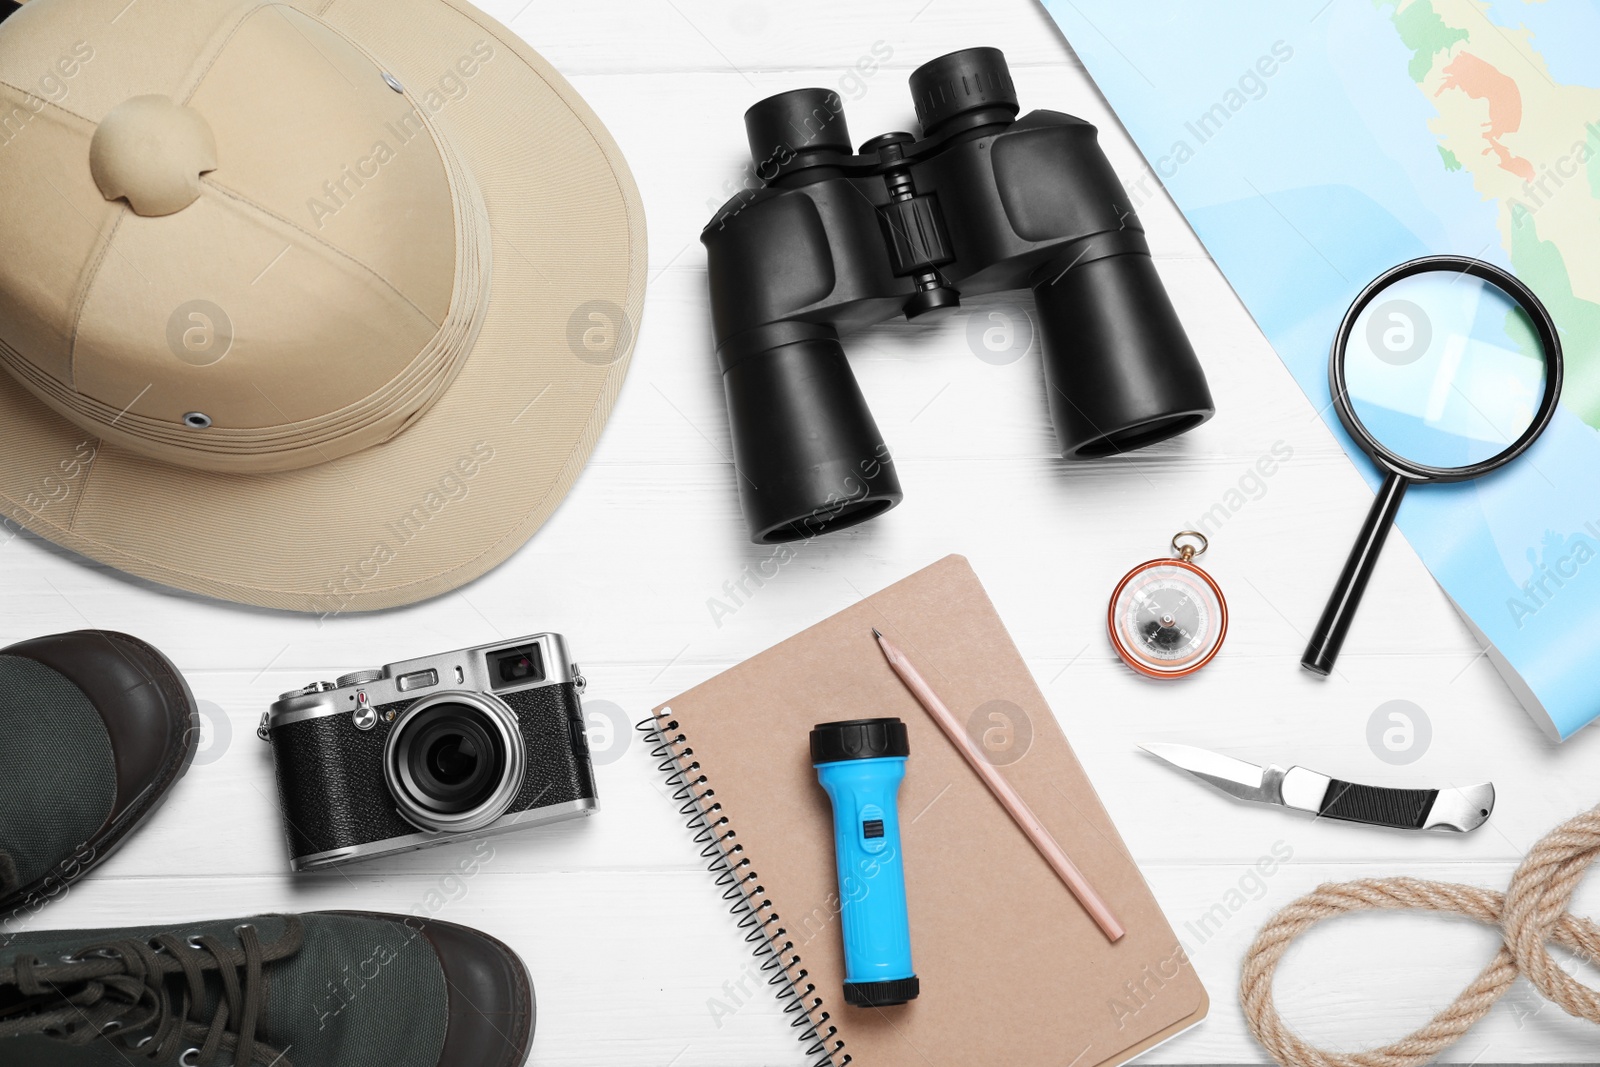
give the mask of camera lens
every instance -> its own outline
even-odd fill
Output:
[[[425,711],[403,743],[404,769],[424,806],[445,813],[457,813],[479,806],[493,790],[503,773],[505,760],[504,747],[497,745],[480,712],[463,705],[441,704]]]
[[[522,738],[513,714],[497,704],[471,694],[456,694],[415,704],[400,720],[389,739],[385,773],[402,815],[414,824],[431,831],[466,832],[484,827],[504,814],[521,783],[524,760]]]
[[[437,779],[451,786],[458,786],[469,782],[479,769],[478,746],[476,739],[462,734],[452,734],[438,742],[429,749],[427,759],[429,769]]]

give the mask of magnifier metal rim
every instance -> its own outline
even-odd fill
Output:
[[[1547,427],[1558,405],[1562,387],[1564,362],[1560,340],[1552,317],[1537,296],[1514,275],[1491,263],[1459,255],[1430,255],[1397,265],[1370,282],[1354,300],[1341,322],[1330,355],[1330,387],[1335,408],[1341,424],[1371,458],[1388,470],[1416,481],[1446,482],[1470,480],[1496,469],[1525,452]],[[1545,389],[1541,404],[1528,428],[1506,450],[1469,466],[1444,468],[1419,464],[1386,448],[1365,428],[1352,408],[1345,379],[1344,356],[1357,319],[1377,295],[1399,280],[1419,273],[1453,271],[1474,276],[1499,288],[1531,318],[1545,352]]]

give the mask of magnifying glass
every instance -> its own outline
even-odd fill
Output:
[[[1386,477],[1300,663],[1320,676],[1330,673],[1405,493],[1412,483],[1467,481],[1498,469],[1523,454],[1547,427],[1557,408],[1563,377],[1562,349],[1552,317],[1531,290],[1506,270],[1469,257],[1428,256],[1399,265],[1374,280],[1354,301],[1339,327],[1329,361],[1333,404],[1345,429],[1384,473]]]

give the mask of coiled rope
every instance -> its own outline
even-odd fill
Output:
[[[1463,1036],[1510,989],[1519,975],[1527,978],[1542,995],[1572,1015],[1600,1024],[1600,992],[1577,981],[1552,958],[1546,946],[1553,942],[1593,964],[1600,965],[1600,924],[1568,914],[1567,908],[1579,882],[1600,853],[1600,810],[1599,806],[1559,826],[1535,845],[1518,869],[1504,894],[1468,886],[1406,878],[1373,879],[1324,885],[1284,908],[1262,929],[1245,958],[1239,993],[1249,1027],[1258,1041],[1283,1067],[1416,1067],[1429,1062]],[[1332,1053],[1313,1047],[1286,1026],[1273,1003],[1272,985],[1277,965],[1292,942],[1320,921],[1364,910],[1421,910],[1457,915],[1502,928],[1503,944],[1492,961],[1456,999],[1422,1028],[1392,1044],[1360,1053]]]

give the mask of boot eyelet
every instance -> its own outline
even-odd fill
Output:
[[[79,955],[69,954],[61,957],[61,962],[68,964],[80,964],[97,959],[115,959],[120,958],[120,953],[108,948],[99,948]]]
[[[197,1067],[199,1062],[198,1057],[201,1051],[198,1047],[191,1047],[184,1052],[180,1057],[178,1061],[181,1067]],[[236,1067],[232,1063],[222,1067]]]
[[[234,926],[233,933],[237,936],[241,936],[245,930],[256,931],[255,925],[251,923],[245,923]]]
[[[186,939],[186,943],[191,949],[204,950],[204,945],[199,942],[199,938],[196,936],[191,936]]]

